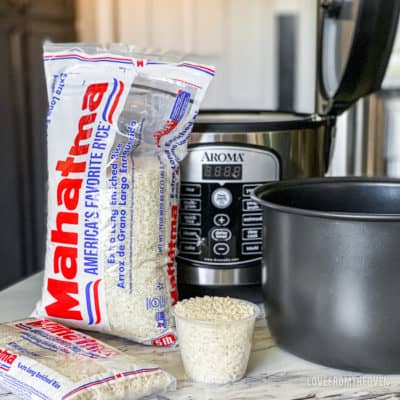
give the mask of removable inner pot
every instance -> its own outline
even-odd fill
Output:
[[[267,184],[255,191],[255,197],[259,201],[270,208],[279,209],[294,213],[305,214],[313,214],[328,217],[340,214],[344,217],[359,217],[389,216],[400,219],[400,181],[388,180],[354,179],[323,178],[325,179],[310,179]]]
[[[253,198],[260,202],[264,209],[263,276],[267,278],[262,283],[268,317],[268,326],[279,346],[307,360],[346,370],[374,373],[400,373],[400,315],[398,311],[400,272],[399,266],[400,252],[399,240],[400,226],[400,181],[376,178],[325,178],[321,179],[307,179],[269,183],[255,190]]]

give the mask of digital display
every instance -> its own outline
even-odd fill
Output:
[[[242,180],[242,164],[203,164],[202,169],[202,178],[210,180]]]

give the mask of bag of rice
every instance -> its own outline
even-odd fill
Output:
[[[34,315],[53,319],[74,327],[105,332],[146,344],[160,346],[170,346],[176,343],[171,306],[178,300],[175,262],[178,216],[179,163],[186,154],[189,136],[202,99],[214,73],[212,68],[187,62],[173,63],[136,59],[130,47],[103,48],[84,44],[49,44],[45,45],[44,60],[49,98],[47,121],[48,137],[48,195],[47,244],[43,293]]]
[[[175,388],[175,379],[169,374],[157,367],[148,365],[109,346],[89,336],[66,327],[58,323],[45,319],[28,319],[0,325],[0,385],[6,388],[23,399],[66,400],[101,400],[105,399],[122,400],[129,400],[138,399],[159,392]]]

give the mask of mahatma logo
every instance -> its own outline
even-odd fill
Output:
[[[55,300],[50,304],[46,304],[45,309],[48,316],[80,321],[84,319],[82,312],[84,305],[80,303],[79,299],[84,297],[78,295],[84,291],[89,320],[89,324],[100,323],[101,319],[99,303],[99,290],[100,281],[90,282],[84,288],[79,287],[78,272],[78,250],[81,245],[79,234],[79,212],[78,208],[83,180],[87,169],[87,163],[91,137],[103,103],[105,104],[102,114],[102,119],[112,125],[114,115],[124,89],[124,83],[115,79],[112,85],[106,82],[92,84],[87,87],[82,100],[81,109],[81,115],[75,129],[73,142],[65,159],[57,160],[54,170],[60,174],[56,190],[57,211],[55,217],[55,224],[50,229],[50,248],[53,267],[52,273],[47,280],[47,293]]]
[[[51,334],[78,347],[82,350],[84,350],[94,355],[108,358],[119,354],[118,351],[113,349],[91,337],[67,327],[50,320],[44,319],[39,320],[35,320],[31,322],[21,323],[16,324],[15,327],[21,330],[41,330]],[[40,333],[38,335],[42,336]]]
[[[16,359],[17,357],[17,355],[13,354],[6,350],[0,348],[0,370],[6,371],[10,371],[9,370]]]
[[[230,162],[244,162],[244,157],[245,153],[241,152],[209,152],[205,151],[201,159],[201,162],[217,162],[221,163]]]
[[[178,294],[176,278],[176,268],[175,263],[177,234],[178,214],[178,206],[174,204],[171,208],[171,221],[170,240],[168,244],[168,251],[167,272],[169,277],[170,285],[170,294],[172,302],[172,305],[176,304],[178,300]]]
[[[173,346],[176,344],[177,340],[176,336],[172,333],[168,333],[164,335],[157,338],[152,341],[152,345],[158,347],[168,347]]]

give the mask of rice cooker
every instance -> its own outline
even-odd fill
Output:
[[[379,89],[387,66],[395,35],[400,2],[396,0],[370,0],[338,1],[321,1],[319,36],[318,67],[316,113],[309,115],[252,111],[208,111],[200,113],[193,129],[188,154],[181,166],[180,218],[178,241],[178,280],[181,298],[199,295],[228,295],[245,298],[256,301],[261,299],[261,269],[263,246],[263,218],[261,208],[250,196],[252,190],[264,183],[281,179],[324,176],[327,169],[332,151],[336,117],[360,98]]]

